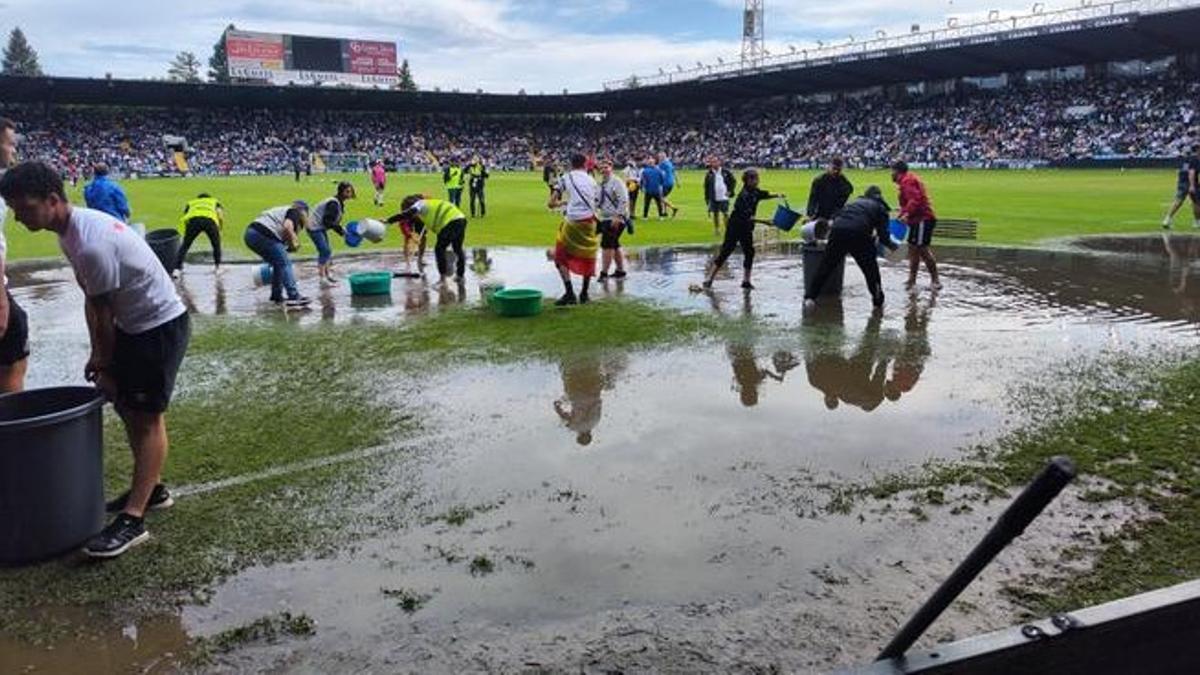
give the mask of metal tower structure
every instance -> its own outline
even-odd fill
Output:
[[[741,55],[741,63],[743,67],[754,67],[759,65],[766,56],[764,21],[764,0],[746,0],[743,23],[743,39]]]

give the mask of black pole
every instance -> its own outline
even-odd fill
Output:
[[[913,615],[878,656],[877,661],[901,657],[987,565],[1015,538],[1021,535],[1025,529],[1077,474],[1070,458],[1059,456],[1051,459],[1039,474],[1001,515],[995,524],[951,575]]]

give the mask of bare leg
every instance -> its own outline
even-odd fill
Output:
[[[921,258],[921,254],[918,247],[910,245],[908,247],[909,275],[905,286],[910,287],[915,286]]]
[[[616,264],[616,268],[618,272],[625,272],[625,257],[622,249],[619,248],[612,252],[615,259]]]
[[[935,257],[930,247],[920,247],[920,253],[921,257],[924,261],[931,277],[932,284],[935,288],[940,286],[940,278]]]
[[[15,363],[7,366],[0,366],[0,394],[20,392],[24,389],[24,381],[28,363],[27,359],[23,359]]]
[[[601,270],[602,276],[607,276],[611,265],[613,261],[613,251],[609,249],[604,249],[602,252],[602,266]]]
[[[1173,203],[1164,219],[1163,224],[1164,227],[1169,228],[1171,223],[1175,216],[1182,206],[1184,201],[1183,199],[1176,199]]]
[[[127,435],[134,457],[134,469],[130,495],[124,512],[135,517],[143,517],[146,507],[154,488],[161,480],[161,473],[168,451],[168,440],[164,414],[125,410],[120,413],[126,428]]]

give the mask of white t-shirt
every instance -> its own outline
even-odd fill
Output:
[[[729,200],[728,190],[722,172],[718,171],[712,172],[714,177],[713,188],[714,202],[724,202]]]
[[[77,280],[88,297],[111,294],[115,323],[123,333],[134,335],[153,329],[184,314],[186,310],[168,273],[145,241],[127,225],[105,213],[87,208],[72,207],[68,227],[59,239],[60,247],[75,271]]]
[[[556,190],[568,199],[564,215],[568,220],[578,222],[596,218],[600,192],[599,187],[593,178],[584,170],[573,170],[559,178],[556,184]]]
[[[7,247],[4,230],[7,211],[7,206],[3,199],[0,199],[0,266],[7,267],[7,261],[6,257]],[[8,283],[7,275],[0,278],[6,287]],[[4,172],[0,172],[1,177]]]
[[[627,181],[631,181],[635,183],[640,183],[641,175],[641,169],[631,164],[624,169],[624,177]]]

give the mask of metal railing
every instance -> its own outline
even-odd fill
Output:
[[[819,45],[802,49],[794,47],[782,54],[770,54],[753,63],[735,61],[684,68],[677,66],[675,71],[660,69],[659,73],[608,81],[602,85],[606,91],[693,81],[722,79],[754,74],[858,61],[872,58],[986,43],[1131,22],[1140,15],[1160,13],[1200,6],[1200,0],[1119,0],[1097,3],[1090,0],[1081,0],[1077,7],[1046,11],[1037,2],[1029,14],[1002,18],[995,11],[985,20],[962,24],[951,17],[944,27],[892,36],[879,33],[877,37],[861,41],[854,40],[832,45]]]

